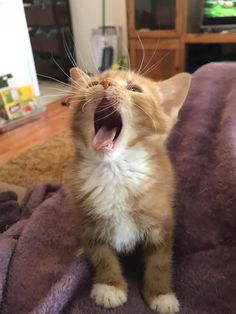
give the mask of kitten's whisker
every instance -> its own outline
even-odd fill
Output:
[[[157,42],[156,47],[151,57],[148,62],[144,67],[140,73],[142,76],[142,73],[145,73],[145,71],[150,64],[154,57],[158,48],[160,40],[160,22],[159,24],[158,31],[159,33],[157,37],[158,37],[158,38]]]
[[[79,68],[76,68],[79,70],[80,74],[81,75],[83,80],[85,84],[85,85],[89,85],[92,81],[89,75],[87,75],[84,71]],[[82,86],[78,84],[80,88]]]
[[[65,86],[71,87],[71,85],[61,81],[57,79],[50,76],[37,73],[37,76],[43,77],[57,82]]]
[[[79,51],[79,55],[78,56],[83,69],[84,69],[84,71],[79,68],[81,67],[78,67],[78,68],[80,72],[81,74],[82,72],[82,77],[86,85],[90,83],[91,83],[91,79],[89,75],[85,73],[85,70],[86,68],[84,63],[80,52]]]
[[[152,54],[150,59],[149,60],[140,72],[140,73],[142,76],[144,72],[145,73],[146,70],[151,63],[151,62],[153,59],[157,51],[160,39],[160,37],[157,42],[156,47],[153,53]]]
[[[138,75],[140,72],[140,71],[142,68],[145,58],[145,52],[143,44],[137,31],[136,30],[136,34],[140,43],[142,50],[142,58],[141,63],[137,71]]]
[[[88,104],[92,102],[92,99],[89,99],[83,103],[81,110],[82,112],[86,112],[85,111],[86,108],[85,108]]]
[[[133,104],[142,111],[148,116],[152,123],[156,131],[156,125],[152,117],[140,106],[136,103]]]
[[[103,109],[99,110],[96,110],[97,114],[98,113],[105,111],[110,108],[114,108],[115,105],[117,105],[117,103],[112,103],[108,105],[105,107],[104,105]]]
[[[65,72],[55,59],[52,53],[51,56],[51,57],[53,61],[58,67],[65,75],[67,77],[70,79],[71,79],[69,75]]]
[[[82,112],[86,112],[85,111],[86,108],[85,108],[90,102],[94,101],[94,98],[90,97],[92,98],[90,98],[86,101],[83,103],[82,108]],[[96,100],[101,100],[104,98],[102,97],[100,98],[96,98]]]
[[[77,61],[76,63],[71,53],[68,48],[68,53],[70,54],[72,61],[74,60],[74,62],[72,64],[76,67],[80,74],[82,79],[85,84],[86,85],[90,83],[91,82],[91,78],[82,70],[80,68],[78,65]],[[77,85],[79,88],[83,87],[83,85],[78,83],[77,81],[75,82],[70,76],[70,80],[74,81],[76,86]],[[79,58],[81,62],[84,69],[85,69],[85,67],[82,59],[80,53],[79,54]],[[73,47],[75,47],[75,45],[73,37],[71,35],[72,44],[73,42]],[[68,44],[67,46],[68,47]]]
[[[44,95],[38,96],[39,98],[52,97],[64,97],[68,95],[62,94],[50,94],[48,95]]]
[[[67,96],[69,97],[66,97],[65,101],[66,103],[69,102],[69,104],[78,103],[79,101],[78,97],[77,100],[74,96],[70,97],[72,96]]]
[[[78,63],[76,61],[76,53],[75,46],[76,48],[75,44],[74,39],[72,35],[72,32],[68,32],[68,36],[70,36],[71,42],[72,42],[74,55],[71,54],[73,53],[71,53],[68,45],[65,39],[65,44],[66,42],[68,52],[69,52],[72,59],[73,61],[74,59],[74,66],[77,67],[78,67]]]
[[[45,88],[43,89],[54,90],[59,91],[63,93],[70,94],[76,94],[76,93],[70,90],[65,90],[53,87],[47,86],[46,86],[42,88]]]
[[[96,60],[95,59],[92,48],[91,44],[90,43],[89,48],[90,54],[93,65],[95,70],[94,73],[99,74],[99,65],[98,65]]]
[[[84,102],[82,106],[82,112],[86,111],[85,110],[85,108],[90,102],[94,101],[94,98],[91,97],[90,99],[86,99],[88,100]],[[101,100],[105,97],[100,97],[95,99],[98,101],[103,101]],[[107,105],[107,107],[111,106],[109,105],[111,104]]]
[[[74,67],[78,67],[77,66],[75,59],[70,51],[70,50],[66,41],[65,36],[65,32],[64,29],[62,33],[63,37],[63,45],[66,53],[71,63]]]
[[[114,109],[116,110],[114,110],[109,114],[99,119],[94,120],[96,121],[96,122],[104,119],[110,116],[116,112],[117,110],[118,112],[118,108],[120,107],[116,108]]]
[[[169,52],[168,52],[162,57],[158,60],[159,61],[152,65],[145,73],[141,74],[144,75],[145,75],[151,72],[152,71],[154,71],[157,67],[158,69],[158,67],[161,63],[171,52],[170,50]]]
[[[123,41],[122,43],[122,49],[125,50],[125,54],[127,55],[128,63],[128,67],[130,70],[131,66],[130,58],[129,54],[128,45],[125,45]],[[125,67],[121,67],[123,68],[127,70]]]
[[[81,75],[82,75],[82,78],[86,85],[87,84],[92,81],[91,80],[91,79],[86,73],[86,77],[85,74],[85,72],[83,70],[82,71],[78,65],[79,64],[75,62],[76,69],[77,67],[78,69],[79,70]],[[82,64],[83,68],[84,70],[85,68],[85,66],[83,60],[82,60],[80,52],[78,52],[78,57]],[[74,39],[72,35],[73,34],[70,34],[72,43],[73,43],[74,48],[75,46]]]
[[[69,104],[67,105],[72,105],[78,107],[78,105],[79,101],[75,99],[73,100],[74,99],[70,100],[66,100],[66,102]]]
[[[63,44],[67,55],[73,66],[77,68],[80,72],[80,76],[81,75],[83,80],[85,83],[86,85],[87,81],[84,76],[85,76],[83,71],[80,70],[76,61],[75,62],[75,58],[70,51],[70,50],[67,43],[65,39],[65,34],[63,30]],[[81,83],[80,85],[77,81],[76,83],[70,76],[70,80],[74,82],[75,82],[75,84],[79,87],[81,87]],[[74,49],[75,47],[74,42],[72,36],[71,37],[72,42]]]

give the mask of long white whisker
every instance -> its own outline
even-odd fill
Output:
[[[113,101],[111,102],[107,105],[104,106],[104,104],[101,109],[96,112],[101,112],[106,110],[111,107],[112,107],[117,104],[117,101]],[[82,108],[82,112],[85,112],[85,107],[94,100],[94,98],[91,98],[87,100],[83,103]],[[96,101],[103,101],[101,100],[105,97],[98,97],[100,98],[96,98]]]
[[[65,40],[65,44],[64,46],[67,54],[70,59],[70,60],[75,67],[77,68],[80,73],[82,79],[85,84],[89,84],[89,83],[91,80],[89,76],[85,75],[85,73],[79,68],[77,62],[76,64],[75,60],[72,55],[66,42]],[[79,87],[81,87],[81,85],[76,81],[75,81],[71,79],[73,78],[69,77],[75,84],[76,85]],[[73,47],[75,47],[74,40],[71,34],[70,33],[71,37],[71,40],[73,44]],[[81,59],[82,62],[82,60],[79,54],[79,58]],[[83,66],[85,69],[84,65],[83,63]],[[67,46],[67,50],[66,48]],[[70,54],[70,58],[69,56]]]
[[[112,103],[106,106],[102,106],[103,109],[97,110],[95,111],[98,113],[105,111],[110,108],[112,108],[115,104],[116,106],[117,102],[113,102],[115,103]]]
[[[90,98],[83,103],[81,111],[84,112],[85,112],[86,106],[93,101],[93,98]]]
[[[137,31],[136,34],[140,43],[142,50],[142,58],[141,63],[137,71],[138,75],[139,74],[142,68],[145,58],[145,52],[143,44]]]
[[[52,90],[60,91],[60,92],[68,94],[77,94],[71,90],[65,90],[53,87],[46,86],[42,87],[45,89]]]
[[[156,45],[156,47],[154,51],[151,56],[151,57],[144,67],[143,68],[141,72],[140,73],[142,76],[144,72],[145,74],[145,72],[151,63],[157,51],[159,42],[159,38],[158,41]]]
[[[60,70],[61,68],[61,70],[66,76],[66,77],[70,78],[68,79],[70,80],[74,83],[75,83],[79,88],[80,86],[77,81],[73,80],[61,67],[58,63],[53,56],[52,54],[52,58],[54,62],[59,68]]]
[[[83,61],[79,50],[78,52],[78,57],[82,64],[83,70],[84,68],[84,71],[79,68],[79,67],[77,64],[76,66],[81,73],[83,75],[85,75],[85,72],[84,74],[85,69],[85,65]],[[82,76],[83,80],[83,82],[84,80],[86,84],[90,82],[91,81],[90,77],[88,81],[87,79],[87,75],[86,74],[86,78],[85,80],[84,76]],[[74,48],[75,46],[74,40],[72,34],[69,35],[71,35],[71,38]]]
[[[63,82],[57,79],[50,76],[37,73],[37,76],[43,77],[57,82],[65,86],[71,87],[71,85]]]
[[[155,129],[156,129],[156,125],[154,121],[150,115],[140,106],[138,104],[134,103],[134,105],[142,111],[148,116],[152,123]]]
[[[101,118],[94,120],[94,122],[97,122],[105,119],[114,114],[117,110],[113,110],[111,113]]]
[[[42,98],[47,97],[45,98],[50,97],[64,97],[68,95],[62,94],[51,94],[47,95],[42,95],[37,97]]]
[[[85,107],[91,102],[95,99],[93,97],[92,97],[90,98],[86,101],[83,103],[82,108],[82,112],[86,111],[85,110]],[[103,99],[105,97],[98,97],[100,98],[96,98],[97,102],[99,99],[99,101]]]
[[[89,46],[89,50],[92,62],[95,70],[94,73],[98,74],[99,72],[99,66],[96,61],[93,53],[91,43]]]
[[[131,64],[129,52],[128,48],[125,44],[124,46],[124,43],[122,43],[122,47],[125,51],[125,54],[127,54],[128,62],[128,68],[130,69],[131,68]],[[127,70],[125,67],[121,67],[123,68]]]
[[[153,64],[148,70],[147,68],[147,72],[146,70],[142,75],[145,75],[156,69],[161,63],[171,52],[170,50],[169,52],[167,52],[164,56],[159,59],[157,63]]]
[[[117,110],[118,112],[118,108],[119,108],[119,107],[114,110],[109,114],[99,119],[96,119],[95,122],[102,120],[110,116],[116,112]]]
[[[84,83],[86,84],[84,85],[89,85],[92,81],[90,77],[91,76],[89,76],[79,68],[77,68],[78,70],[79,71]],[[78,84],[78,83],[77,81],[77,85],[81,87],[82,86]]]
[[[67,55],[69,59],[73,66],[77,67],[77,65],[75,59],[70,51],[69,47],[66,41],[64,29],[62,33],[63,37],[63,45],[65,49]]]
[[[145,71],[150,64],[154,57],[158,48],[160,40],[160,22],[159,24],[159,28],[158,26],[159,31],[158,38],[154,52],[152,53],[151,57],[140,73],[142,76],[142,73],[145,73]]]

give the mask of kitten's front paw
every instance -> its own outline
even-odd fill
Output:
[[[94,300],[97,305],[101,305],[105,307],[106,308],[111,308],[119,306],[123,304],[127,301],[127,293],[124,291],[113,286],[104,284],[94,284],[91,292],[90,297]]]
[[[155,311],[159,312],[161,314],[174,314],[179,312],[179,306],[180,308],[179,302],[176,297],[173,293],[169,293],[167,294],[163,294],[158,296],[154,298],[150,305],[150,308]]]

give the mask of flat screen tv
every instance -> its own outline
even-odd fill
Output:
[[[202,24],[203,29],[204,28],[218,28],[225,29],[236,28],[236,0],[203,0]]]

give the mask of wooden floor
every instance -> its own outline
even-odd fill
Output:
[[[26,124],[13,130],[0,135],[0,163],[5,162],[15,156],[34,145],[42,141],[61,130],[67,126],[68,117],[68,113],[69,109],[61,105],[61,100],[60,100],[48,105],[45,112],[43,113],[41,118],[35,121]]]

